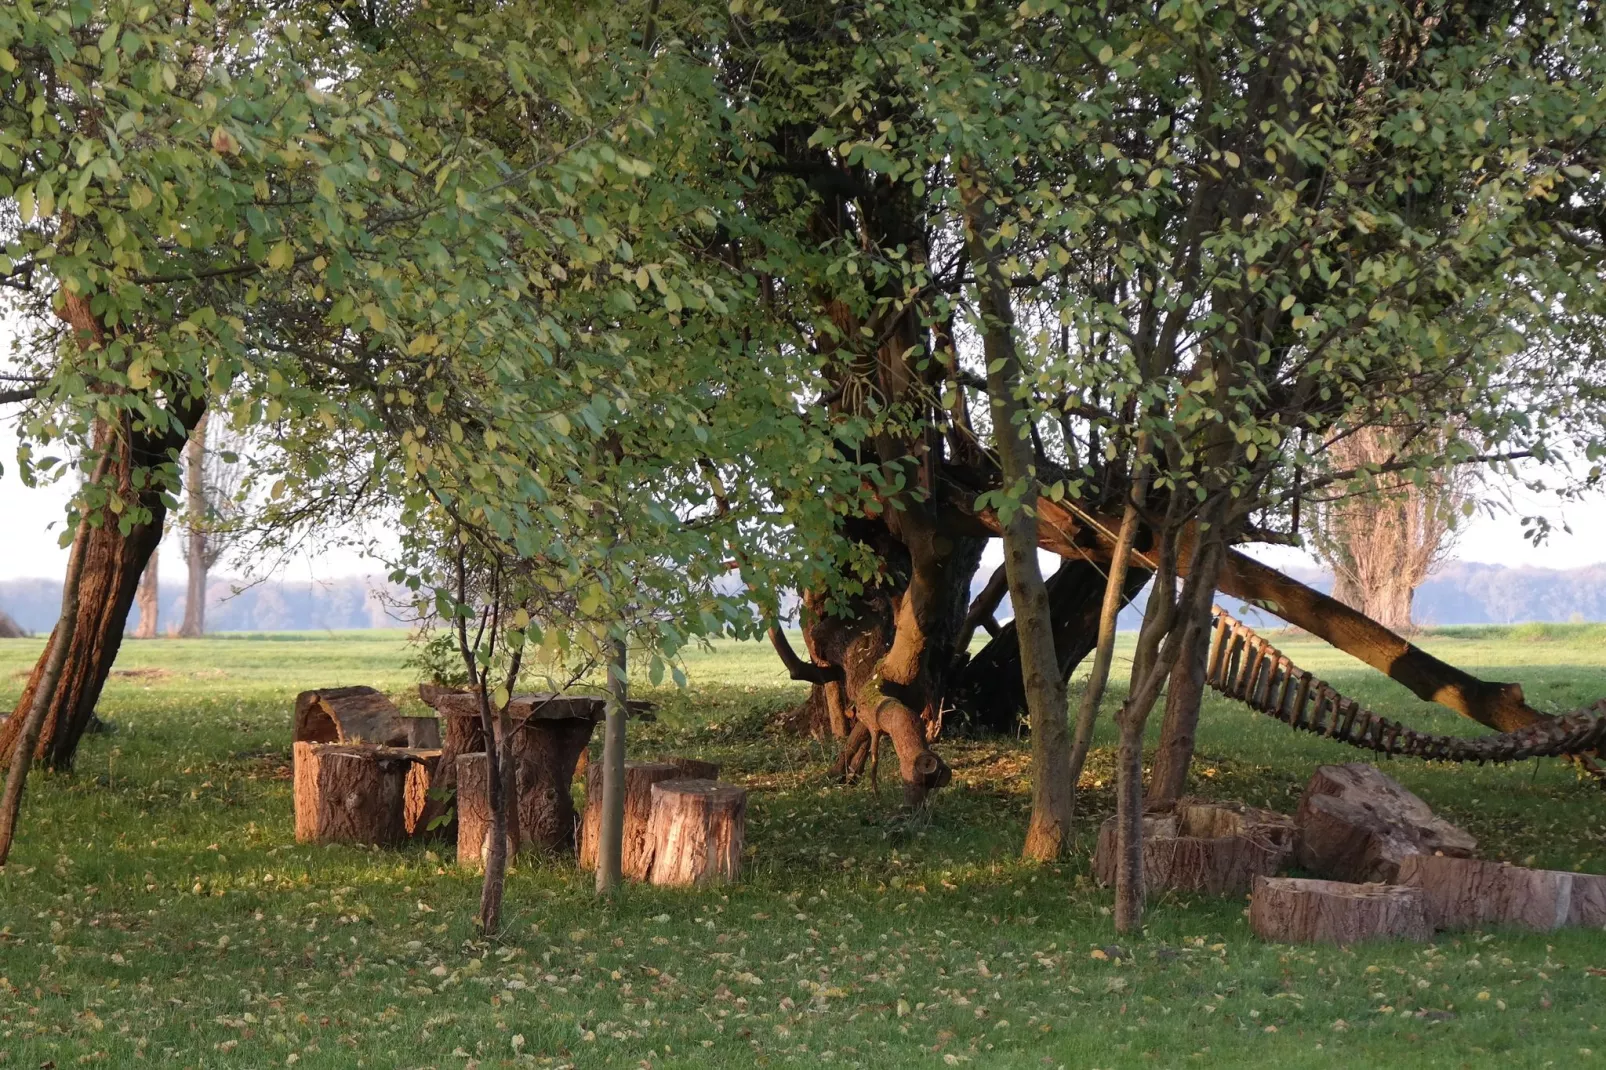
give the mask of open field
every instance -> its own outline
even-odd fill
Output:
[[[766,646],[725,645],[687,658],[688,691],[642,691],[665,706],[658,724],[632,727],[632,753],[712,757],[750,790],[748,879],[723,895],[631,888],[616,906],[600,907],[571,863],[523,860],[510,878],[506,937],[489,946],[474,936],[478,881],[424,846],[396,852],[297,846],[291,834],[289,711],[293,693],[310,686],[367,683],[400,692],[412,684],[400,632],[127,642],[101,707],[117,731],[88,740],[76,775],[32,780],[14,863],[0,874],[0,1067],[164,1065],[198,1067],[739,1067],[829,1064],[866,1067],[1539,1066],[1605,1063],[1606,933],[1460,933],[1430,945],[1321,950],[1264,945],[1249,935],[1241,901],[1158,899],[1144,937],[1116,948],[1107,893],[1088,879],[1090,835],[1113,805],[1109,724],[1089,767],[1077,857],[1063,866],[1026,866],[1015,860],[1026,812],[1025,745],[1012,741],[942,744],[957,776],[930,814],[914,820],[896,811],[896,784],[842,789],[824,782],[825,748],[766,732],[768,716],[801,697]],[[1606,795],[1554,761],[1480,770],[1397,761],[1385,768],[1480,839],[1488,856],[1606,873]],[[1483,677],[1520,680],[1540,709],[1567,710],[1606,695],[1606,629],[1594,625],[1436,632],[1423,645]],[[1314,765],[1359,756],[1216,700],[1206,704],[1194,787],[1201,795],[1290,808]],[[1293,658],[1381,712],[1442,732],[1476,729],[1306,638],[1276,639]],[[0,682],[14,699],[39,641],[0,642]]]

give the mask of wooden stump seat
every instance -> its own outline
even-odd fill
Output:
[[[1324,880],[1257,876],[1251,895],[1250,926],[1261,939],[1284,943],[1326,943],[1346,946],[1369,940],[1391,938],[1419,941],[1428,939],[1432,931],[1425,915],[1421,890],[1411,887],[1373,883],[1349,883]]]
[[[1398,883],[1421,890],[1428,924],[1438,930],[1468,929],[1491,925],[1509,925],[1541,931],[1576,925],[1595,927],[1606,925],[1606,877],[1562,871],[1533,869],[1495,862],[1472,859],[1420,855],[1405,859],[1399,868]]]
[[[415,749],[438,749],[441,745],[439,726],[434,717],[407,717],[382,693],[371,687],[354,686],[303,691],[294,701],[293,742],[364,743]]]
[[[651,815],[646,839],[651,853],[648,880],[657,886],[704,886],[737,881],[740,876],[745,833],[746,791],[740,787],[706,779],[673,779],[651,785]]]
[[[295,833],[298,842],[348,842],[391,846],[425,831],[423,821],[424,803],[441,754],[437,751],[388,747],[369,744],[315,743],[300,740],[293,745]]]
[[[670,761],[630,761],[625,762],[625,799],[623,833],[621,848],[623,877],[645,881],[652,855],[648,844],[648,828],[653,802],[652,788],[656,783],[683,778],[684,774]],[[578,862],[583,869],[596,870],[598,855],[598,840],[601,828],[604,770],[601,761],[589,763],[586,773],[586,803],[579,831]]]
[[[1223,895],[1247,893],[1256,876],[1275,874],[1293,850],[1296,829],[1288,816],[1235,803],[1215,803],[1183,798],[1170,813],[1144,815],[1143,855],[1145,888]],[[1104,885],[1115,884],[1119,849],[1117,820],[1112,817],[1100,829],[1094,859],[1095,876]]]

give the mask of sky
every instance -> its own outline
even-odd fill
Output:
[[[1512,504],[1516,510],[1491,517],[1480,514],[1465,522],[1455,554],[1457,560],[1560,569],[1567,569],[1606,562],[1606,493],[1563,507],[1516,492]],[[18,477],[15,462],[16,439],[9,426],[0,426],[0,517],[8,518],[0,526],[0,579],[59,577],[65,569],[66,551],[57,546],[70,489],[65,483],[43,488],[26,488]],[[289,557],[274,578],[293,581],[327,581],[355,575],[372,575],[384,572],[381,565],[348,548],[303,552]],[[1314,558],[1294,547],[1249,547],[1254,556],[1276,567],[1315,566]],[[1536,548],[1523,539],[1520,515],[1543,512],[1557,527],[1546,544]],[[183,583],[184,564],[175,540],[170,537],[164,544],[159,567],[164,583]],[[1001,558],[996,541],[990,548],[985,562],[995,565]],[[238,574],[240,569],[227,563],[219,571],[224,574]],[[1563,521],[1572,531],[1559,530]]]

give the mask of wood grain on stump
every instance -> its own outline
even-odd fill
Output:
[[[1250,928],[1264,940],[1287,943],[1328,943],[1346,946],[1368,940],[1387,938],[1426,940],[1432,932],[1424,914],[1422,894],[1418,888],[1370,883],[1359,884],[1310,879],[1257,877],[1251,893]]]
[[[294,794],[296,839],[301,842],[350,842],[387,845],[399,843],[407,837],[406,799],[409,776],[418,759],[412,751],[370,745],[322,744],[301,741],[294,744]]]
[[[367,743],[396,747],[412,746],[407,720],[388,698],[374,688],[361,686],[304,691],[296,697],[294,708],[293,740],[297,742],[339,743]]]
[[[651,854],[648,878],[651,884],[669,886],[701,886],[739,880],[745,833],[746,792],[743,788],[710,780],[676,779],[652,785],[651,819],[647,837]]]
[[[669,762],[627,761],[625,771],[625,808],[622,848],[622,874],[628,879],[645,880],[651,855],[648,849],[648,828],[653,802],[652,788],[654,784],[683,777],[681,771]],[[604,771],[602,762],[588,764],[586,776],[586,804],[579,836],[578,862],[583,869],[596,870],[598,843],[601,824]]]
[[[1306,788],[1295,818],[1301,832],[1296,857],[1300,865],[1322,877],[1348,882],[1394,881],[1404,858],[1437,853],[1464,858],[1476,852],[1476,842],[1469,834],[1435,814],[1424,801],[1367,763],[1320,766]]]
[[[443,801],[431,795],[436,786],[441,767],[441,751],[437,749],[408,748],[415,756],[406,780],[404,790],[404,827],[409,837],[416,839],[443,839],[447,832],[444,827],[432,828],[428,827],[442,811]]]
[[[1574,923],[1574,891],[1576,875],[1570,872],[1530,869],[1497,862],[1437,856],[1416,856],[1402,861],[1398,883],[1421,890],[1428,923],[1441,931],[1507,924],[1546,932]],[[1590,911],[1589,902],[1599,891],[1588,879],[1579,883],[1583,892],[1579,916]]]
[[[1232,803],[1212,803],[1183,798],[1170,813],[1145,815],[1143,857],[1145,888],[1224,895],[1248,892],[1256,876],[1276,873],[1292,851],[1295,835],[1293,821],[1285,815]],[[1094,860],[1096,878],[1105,885],[1114,885],[1119,851],[1117,822],[1112,816],[1100,829]]]
[[[573,799],[573,776],[580,756],[584,753],[595,726],[590,719],[571,718],[521,725],[514,738],[520,792],[518,815],[521,848],[551,853],[567,853],[575,848],[576,817]]]
[[[456,761],[456,826],[457,858],[459,865],[473,869],[483,869],[489,830],[492,824],[489,797],[488,757],[484,751],[457,755]]]

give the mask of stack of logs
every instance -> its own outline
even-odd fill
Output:
[[[1369,764],[1321,766],[1308,784],[1294,818],[1237,804],[1184,799],[1172,811],[1144,817],[1143,878],[1146,889],[1225,895],[1250,893],[1250,923],[1256,934],[1271,941],[1349,944],[1377,938],[1426,939],[1435,931],[1504,924],[1547,930],[1565,926],[1606,927],[1606,876],[1531,869],[1475,859],[1477,844],[1467,833],[1433,813],[1427,803]],[[1114,883],[1118,846],[1113,818],[1101,828],[1094,863],[1096,876],[1106,884]],[[1290,860],[1312,876],[1295,878],[1275,876]]]
[[[455,836],[460,864],[482,866],[490,821],[486,754],[477,694],[423,686],[419,694],[441,717],[405,717],[390,700],[370,687],[349,687],[304,692],[296,699],[294,725],[296,838],[303,842],[393,845],[414,838]],[[702,885],[738,880],[745,832],[746,790],[719,782],[716,764],[676,757],[664,762],[627,762],[624,874],[633,879],[664,885]],[[549,854],[566,853],[575,847],[576,818],[571,795],[572,781],[603,708],[600,699],[559,695],[521,695],[509,701],[508,712],[517,727],[513,747],[518,799],[510,814],[520,850]],[[601,814],[601,768],[587,766],[587,806],[578,841],[581,865],[594,869]],[[633,703],[631,716],[650,717],[651,704]]]

